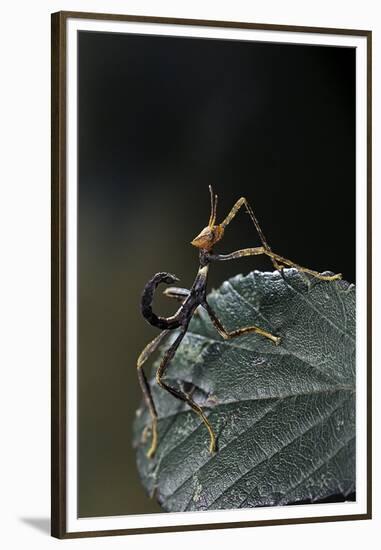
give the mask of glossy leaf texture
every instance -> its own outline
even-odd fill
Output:
[[[284,269],[283,274],[254,271],[245,276],[237,275],[209,294],[208,300],[227,329],[256,325],[282,338],[278,346],[259,335],[251,333],[231,340],[223,340],[212,325],[205,310],[200,307],[165,376],[169,383],[191,393],[196,402],[203,407],[218,437],[218,452],[211,456],[208,451],[209,438],[206,428],[188,407],[157,386],[154,375],[162,354],[176,334],[171,335],[164,344],[152,370],[151,386],[159,417],[159,444],[155,457],[149,460],[145,454],[150,442],[143,435],[144,426],[150,425],[150,417],[144,405],[137,413],[134,428],[134,445],[137,451],[137,465],[142,482],[147,492],[158,500],[164,510],[174,512],[196,510],[231,509],[316,502],[329,499],[344,500],[355,491],[355,286],[344,281],[322,281],[300,273],[294,269]]]

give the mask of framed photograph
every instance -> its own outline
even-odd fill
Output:
[[[86,13],[60,12],[52,15],[52,535],[61,538],[363,519],[371,518],[371,31]]]

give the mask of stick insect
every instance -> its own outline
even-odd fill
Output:
[[[216,435],[202,408],[185,392],[168,384],[163,378],[167,369],[187,331],[191,318],[199,306],[205,309],[218,333],[225,339],[232,339],[248,333],[256,333],[269,340],[275,345],[279,344],[281,338],[257,326],[246,326],[228,332],[208,302],[206,297],[209,266],[212,262],[227,261],[249,256],[265,255],[270,258],[275,269],[281,271],[288,265],[322,280],[329,281],[340,279],[342,274],[330,275],[323,275],[315,271],[300,266],[294,262],[277,254],[272,251],[246,198],[242,197],[236,202],[226,217],[220,224],[216,224],[218,196],[214,194],[211,186],[209,186],[211,205],[211,211],[208,224],[190,243],[199,250],[199,268],[192,286],[190,290],[174,287],[170,287],[164,290],[164,294],[181,302],[180,306],[174,315],[166,318],[158,316],[152,311],[152,302],[156,288],[161,282],[170,285],[180,280],[174,275],[166,272],[156,273],[144,287],[141,302],[141,312],[147,322],[161,330],[160,334],[143,349],[137,361],[137,370],[140,386],[151,417],[151,444],[147,452],[147,458],[153,458],[158,444],[157,422],[158,418],[150,387],[143,369],[143,365],[172,329],[179,329],[178,335],[164,354],[156,374],[156,381],[158,385],[178,399],[186,403],[199,417],[204,424],[209,434],[209,453],[216,452]],[[223,238],[225,230],[243,206],[244,206],[254,225],[261,241],[261,246],[242,249],[228,254],[213,254],[213,246]]]

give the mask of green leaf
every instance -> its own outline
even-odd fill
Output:
[[[157,386],[153,376],[151,386],[159,417],[159,445],[154,459],[147,459],[145,454],[150,442],[142,437],[144,427],[150,425],[150,416],[144,406],[138,411],[134,428],[138,470],[143,484],[149,494],[154,495],[165,511],[177,511],[244,508],[318,501],[340,496],[344,499],[355,491],[355,287],[344,281],[328,282],[305,276],[294,269],[287,269],[282,273],[251,272],[247,276],[237,275],[209,294],[208,300],[227,330],[256,325],[282,337],[279,347],[261,336],[252,333],[227,341],[221,339],[203,309],[199,308],[180,347],[167,371],[166,380],[192,394],[194,399],[203,407],[218,437],[218,452],[211,456],[208,451],[209,440],[207,430],[193,411]],[[176,332],[163,345],[164,349],[168,347]]]

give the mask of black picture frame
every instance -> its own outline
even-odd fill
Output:
[[[60,12],[52,14],[52,89],[52,230],[52,311],[52,371],[51,416],[52,454],[51,535],[59,539],[130,534],[250,527],[264,525],[273,525],[368,519],[372,518],[372,401],[371,345],[372,291],[371,270],[372,266],[371,247],[372,242],[371,227],[371,189],[372,141],[371,137],[372,99],[372,33],[368,30],[362,30],[259,24],[246,22],[198,20],[95,13]],[[67,115],[66,90],[67,79],[66,34],[68,19],[84,19],[108,21],[124,21],[162,24],[217,27],[235,29],[251,29],[365,37],[367,45],[367,256],[367,461],[367,513],[351,515],[269,520],[152,527],[99,531],[68,532],[66,517],[67,495],[66,424],[67,413],[66,372],[67,319],[66,314],[67,303],[66,284],[67,241],[66,228],[67,211],[66,190]]]

